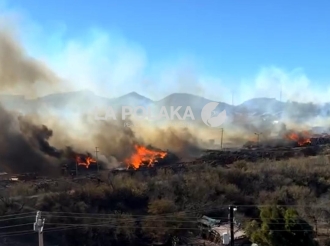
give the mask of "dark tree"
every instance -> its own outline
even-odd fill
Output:
[[[316,246],[317,244],[313,236],[313,228],[306,221],[299,217],[297,211],[291,208],[285,208],[277,206],[272,207],[265,207],[260,209],[260,223],[255,220],[251,222],[247,225],[246,231],[251,241],[261,245],[270,246],[275,246],[279,245],[284,246]]]

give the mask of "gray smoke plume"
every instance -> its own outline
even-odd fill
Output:
[[[182,156],[194,153],[199,149],[197,134],[192,134],[189,129],[169,125],[161,128],[150,125],[142,125],[134,122],[134,127],[128,127],[124,121],[109,122],[97,121],[84,118],[72,121],[67,125],[63,124],[63,120],[55,117],[49,113],[48,115],[29,115],[21,116],[7,110],[0,104],[0,125],[1,129],[0,138],[0,157],[1,161],[0,168],[10,172],[28,172],[57,173],[53,170],[59,170],[59,166],[65,159],[69,160],[76,153],[92,153],[96,146],[100,148],[100,158],[110,167],[114,166],[133,154],[135,145],[142,145],[171,151]],[[16,93],[24,91],[24,95],[39,96],[43,91],[45,87],[52,88],[61,82],[56,74],[44,64],[28,56],[12,34],[6,31],[0,32],[0,89]]]
[[[0,154],[1,164],[0,168],[10,172],[29,172],[33,171],[48,172],[58,163],[59,152],[47,143],[52,134],[52,131],[41,124],[38,126],[33,124],[26,118],[8,111],[0,104],[0,126],[1,130],[0,137]],[[47,85],[55,84],[59,81],[55,74],[40,62],[28,57],[13,35],[7,31],[1,30],[0,33],[0,89],[3,91],[19,91],[24,90],[27,95],[38,95],[38,91],[33,85],[39,81]]]
[[[46,85],[50,87],[56,85],[60,80],[44,63],[28,56],[24,50],[15,39],[14,34],[4,30],[0,30],[0,89],[3,91],[20,92],[25,94],[23,95],[33,96],[37,96],[39,91],[35,86],[38,85]]]

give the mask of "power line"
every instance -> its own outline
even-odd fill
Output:
[[[77,224],[61,223],[50,223],[47,225],[56,225],[61,227],[46,228],[43,232],[55,232],[64,230],[77,229],[84,227],[102,227],[117,228],[136,229],[138,226],[126,225],[119,225],[112,220],[109,220],[108,223],[99,223],[101,222],[93,223],[87,223],[83,224],[81,223]],[[173,227],[163,226],[141,226],[145,229],[159,229],[182,230],[201,230],[197,227],[177,227],[179,228]],[[9,232],[4,233],[0,233],[0,237],[15,236],[32,234],[31,230],[25,230],[21,231]],[[22,224],[0,227],[0,229],[11,228],[25,226],[30,225],[30,223]],[[311,232],[315,230],[311,229],[302,229],[300,230],[290,230],[293,232],[298,232],[302,231],[306,232],[311,231]],[[287,223],[267,223],[270,225],[284,225]],[[308,223],[302,222],[298,222],[294,225],[304,225]],[[157,220],[160,222],[174,222],[173,220],[167,221],[169,220]],[[287,231],[288,230],[269,230],[275,232]],[[119,222],[123,222],[127,221],[125,219]],[[180,222],[189,222],[187,221],[177,221]],[[197,221],[193,221],[194,223],[199,222]],[[330,223],[325,223],[328,225]],[[271,218],[274,219],[276,218]]]
[[[85,226],[92,227],[107,227],[112,228],[112,227],[117,229],[118,228],[133,229],[137,229],[137,227],[135,226],[113,226],[106,224],[95,224],[75,225],[67,224],[68,227],[73,227],[73,229],[77,227],[74,226],[81,227],[87,227]],[[144,226],[141,228],[148,229],[160,229],[179,230],[200,230],[200,228],[196,227],[181,227],[177,228],[173,227],[157,226],[145,227]],[[313,231],[315,231],[312,229],[302,229],[298,230],[290,230],[292,232]],[[270,228],[270,231],[283,232],[287,232],[288,230],[271,230]],[[65,224],[60,224],[63,225],[67,225]],[[56,229],[56,228],[57,227],[53,228]],[[47,232],[46,230],[45,232]]]
[[[33,215],[29,215],[31,216],[25,216],[12,218],[4,219],[0,219],[0,222],[14,220],[22,219],[27,218],[32,218],[36,216]]]
[[[68,224],[64,223],[52,224],[51,223],[48,225],[52,225],[65,226],[65,228],[74,227],[94,227],[92,226],[100,227],[104,227],[125,228],[137,228],[137,226],[123,225],[118,225],[106,223],[97,223],[77,224]],[[171,229],[184,230],[182,229],[191,230],[189,229],[196,230],[201,228],[193,227],[176,227],[164,226],[158,225],[160,226],[142,226],[143,228],[150,229],[160,228],[167,229]],[[43,232],[46,232],[52,229],[57,229],[62,228],[64,227],[54,227],[50,228],[46,228]],[[294,231],[310,231],[307,229],[301,229],[299,230],[291,230]],[[0,233],[0,236],[6,234],[7,234],[12,232],[7,232],[9,233]],[[273,231],[288,231],[286,230],[270,230]],[[24,224],[20,225],[16,225],[16,227],[21,226],[26,225]],[[27,231],[25,230],[21,232],[29,232]],[[299,225],[299,223],[296,223],[296,225]],[[14,232],[11,233],[15,233],[16,232]],[[28,231],[31,232],[30,230]]]
[[[110,216],[97,217],[93,216],[94,217],[88,216],[81,216],[59,215],[53,215],[49,214],[45,216],[50,218],[49,219],[59,220],[64,219],[78,219],[87,220],[106,221],[110,221],[114,219],[118,219],[120,221],[138,221],[142,219],[148,219],[152,220],[154,219],[160,222],[186,222],[197,223],[203,217],[199,216],[170,216],[171,217],[152,215],[147,215],[136,217],[129,215],[123,214],[119,214],[114,216],[110,215]],[[27,218],[32,218],[32,216],[23,216],[25,217],[20,217],[3,220],[0,220],[2,222],[11,220],[15,220]],[[240,219],[244,221],[256,220],[260,219],[260,217],[248,217]],[[216,217],[212,216],[212,219],[224,220],[228,220],[228,217]],[[312,218],[322,223],[329,223],[330,219],[328,220],[317,220],[316,218]],[[0,229],[14,227],[18,225],[9,225],[11,226],[0,227]],[[284,219],[281,217],[274,217],[269,220],[275,220]],[[284,224],[279,222],[269,223],[272,224]],[[18,224],[20,226],[27,225],[29,224]],[[308,222],[302,222],[298,224],[305,224]]]
[[[18,227],[31,225],[31,223],[27,223],[25,224],[12,225],[8,226],[0,227],[0,229],[4,229]]]
[[[0,234],[0,238],[14,236],[26,235],[30,234],[34,234],[36,232],[31,232],[31,230],[26,230],[22,231],[11,232]]]
[[[193,220],[185,218],[179,219],[166,219],[152,218],[148,218],[148,216],[140,218],[145,221],[148,219],[154,220],[158,222],[171,223],[186,223],[197,224],[201,222],[199,221],[202,217],[197,217]],[[98,222],[96,223],[105,222],[103,223],[108,222],[106,223],[113,222],[113,218],[103,218],[87,217],[65,216],[53,216],[55,217],[51,217],[51,219],[55,219],[55,222],[58,217],[62,218],[71,219],[76,219],[93,220]],[[140,221],[142,221],[136,218],[124,218],[118,217],[116,221],[113,223],[130,222],[135,223]],[[25,224],[12,225],[8,226],[0,227],[0,229],[2,229],[18,227],[30,225],[30,222]],[[318,225],[329,225],[330,220],[314,220],[314,222],[318,223]],[[250,222],[254,220],[258,220],[261,218],[243,218],[245,219],[241,219],[241,221]],[[285,222],[270,222],[269,225],[279,225],[286,224]],[[295,224],[305,225],[310,224],[307,222],[295,222]],[[214,219],[222,219],[225,221],[229,219],[225,217],[218,217],[220,218],[212,217]],[[48,225],[61,225],[64,223],[48,223]],[[277,220],[282,219],[284,218],[269,218],[272,220]],[[85,225],[91,225],[88,223],[82,225]],[[71,224],[69,225],[73,225],[75,224]],[[81,225],[83,224],[76,224]]]
[[[98,147],[95,147],[95,154],[97,167],[97,171],[99,174],[99,168],[98,155],[98,151],[99,153]]]
[[[234,206],[242,208],[262,208],[273,207],[294,208],[324,208],[329,209],[329,205],[289,205],[259,204],[251,205],[235,204]],[[194,209],[188,210],[190,209],[174,212],[155,215],[147,215],[150,216],[165,216],[174,215],[186,212],[190,213],[193,212],[198,212],[211,211],[225,209],[232,205],[205,205],[207,206],[196,209]],[[118,216],[118,214],[108,214],[88,213],[66,212],[51,212],[43,211],[43,213],[50,214],[73,214],[77,215],[106,216],[112,215],[114,216]],[[134,214],[130,216],[146,216],[146,214],[142,214],[138,215]]]
[[[75,229],[79,229],[87,226],[83,225],[76,225],[72,226],[68,226],[58,227],[45,229],[43,233],[52,232],[57,232],[62,231]],[[34,233],[29,230],[22,230],[24,231],[9,232],[0,234],[0,238],[13,236],[30,235]],[[161,229],[180,230],[201,230],[198,228],[177,228],[169,227],[160,226],[156,227],[144,227],[142,228],[149,229]],[[299,231],[306,232],[313,232],[313,230],[291,230],[291,232],[301,232]],[[136,229],[136,227],[118,226],[114,227],[117,228]],[[88,226],[103,227],[108,227],[106,226],[101,224],[97,224],[95,225],[90,225]],[[285,232],[288,230],[272,230],[270,231],[277,232]]]
[[[182,220],[191,219],[201,219],[201,216],[188,216],[182,215],[180,213],[177,215],[147,215],[149,214],[144,215],[140,215],[120,214],[102,214],[98,215],[101,217],[96,217],[97,214],[81,213],[82,214],[73,213],[73,215],[58,215],[59,213],[46,212],[42,212],[48,217],[53,218],[64,218],[85,219],[96,219],[100,220],[108,219],[119,218],[123,219],[125,216],[130,217],[132,217],[127,219],[151,218],[150,219],[154,218],[158,220],[159,222],[159,218],[167,218],[167,221],[171,221],[168,219],[175,218],[179,218],[179,219],[176,220],[180,220],[180,217],[181,216]],[[0,222],[14,220],[30,218],[34,218],[36,216],[30,215],[32,216],[24,216],[6,219],[0,219]],[[218,219],[227,219],[227,217],[213,217],[211,218]],[[81,215],[91,215],[89,216],[79,216]],[[257,218],[249,218],[252,219],[258,219],[259,217]],[[64,212],[62,212],[66,214],[68,213]]]
[[[6,215],[4,215],[0,216],[0,220],[2,218],[12,217],[18,215],[24,215],[31,214],[35,214],[35,212],[26,212],[24,213],[17,213]]]
[[[104,214],[86,213],[64,212],[52,212],[42,211],[46,216],[68,217],[83,218],[84,214],[88,218],[99,216],[105,216],[109,218],[113,217],[117,217],[125,215],[132,217],[144,217],[155,218],[164,217],[171,218],[171,217],[175,218],[181,215],[187,218],[201,218],[201,215],[195,216],[186,216],[190,213],[199,213],[197,212],[205,213],[218,210],[223,210],[220,208],[227,205],[219,205],[221,206],[206,208],[207,207],[191,210],[186,210],[175,212],[155,215],[145,214],[138,215],[134,214]],[[3,221],[21,219],[32,217],[32,215],[28,216],[24,216],[16,217],[14,216],[32,214],[30,213],[18,213],[10,215],[0,216],[0,222]],[[328,206],[316,205],[279,205],[277,206],[289,208],[323,208],[328,209]],[[277,205],[268,205],[234,205],[237,207],[244,208],[248,208],[255,207],[253,208],[273,207]],[[225,217],[212,217],[215,218],[227,218]],[[182,214],[186,212],[188,214]]]
[[[113,219],[118,219],[119,222],[136,222],[140,219],[154,219],[158,221],[159,222],[171,222],[190,223],[199,223],[198,219],[201,219],[201,217],[185,217],[174,219],[159,219],[159,217],[149,216],[148,215],[138,218],[129,216],[130,218],[121,217],[120,215],[116,217],[101,218],[91,217],[69,216],[60,216],[54,215],[56,216],[50,216],[49,215],[50,219],[59,219],[63,218],[70,219],[82,219],[86,220],[107,221],[113,221]],[[260,219],[259,217],[257,218],[247,218],[241,219],[244,221],[250,221]],[[326,224],[328,224],[330,221],[326,220],[316,220],[319,222]],[[227,217],[211,217],[214,219],[221,219],[226,220],[229,218]],[[284,223],[279,222],[276,222],[272,223],[268,223],[271,224],[286,224]],[[48,225],[56,225],[59,223],[48,223]],[[306,222],[301,222],[299,223],[295,223],[298,224],[309,224]],[[284,219],[282,218],[270,218],[274,220],[279,219]],[[0,229],[4,228],[6,227],[0,227]],[[27,224],[22,224],[25,225]]]

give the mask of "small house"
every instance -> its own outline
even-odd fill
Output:
[[[230,233],[230,223],[224,222],[205,216],[204,216],[198,221],[199,229],[200,227],[202,233],[201,236],[206,239],[219,245],[228,246],[230,245],[231,236]],[[244,230],[241,228],[240,224],[236,223],[234,225],[234,235],[235,245],[238,246],[250,246],[252,245],[245,234]]]
[[[205,216],[203,216],[198,222],[199,227],[202,229],[210,229],[216,226],[220,225],[221,221],[222,220],[218,220]]]
[[[230,229],[230,223],[226,223],[212,228],[211,233],[213,240],[211,240],[220,244],[218,245],[230,245],[231,236]],[[235,245],[243,246],[247,245],[251,245],[251,243],[247,238],[245,232],[239,226],[235,225],[234,226],[234,235]]]

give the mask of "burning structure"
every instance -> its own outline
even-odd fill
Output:
[[[65,175],[69,175],[67,174],[74,175],[78,175],[78,173],[94,172],[98,170],[99,168],[99,164],[96,159],[94,159],[90,153],[83,154],[79,154],[74,152],[70,154],[71,158],[65,159],[65,161],[62,166],[62,174]]]
[[[168,152],[158,150],[154,150],[150,148],[145,147],[145,146],[136,145],[134,146],[135,150],[135,153],[124,161],[126,165],[130,168],[136,169],[142,166],[151,167],[160,160],[166,157],[167,153]]]
[[[87,168],[88,169],[91,165],[92,164],[97,164],[97,160],[93,159],[89,154],[87,155],[78,155],[75,157],[75,161],[78,166],[83,166]]]
[[[127,166],[127,168],[132,169],[136,169],[146,167],[152,167],[155,165],[161,165],[168,160],[169,154],[169,152],[165,151],[157,150],[151,147],[142,146],[138,145],[135,145],[134,148],[135,148],[135,152],[128,158],[126,158],[124,162]]]

